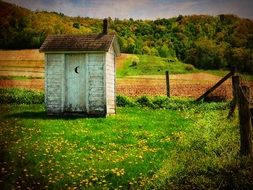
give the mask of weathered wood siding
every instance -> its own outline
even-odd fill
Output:
[[[111,47],[109,51],[109,52],[106,53],[106,67],[105,71],[106,79],[106,85],[105,83],[106,89],[106,108],[107,114],[115,114],[115,105],[116,107],[115,98],[115,61],[115,56],[113,48]]]
[[[111,47],[108,53],[86,53],[82,54],[58,53],[46,53],[45,74],[45,101],[48,114],[61,114],[67,112],[83,112],[89,114],[101,115],[114,114],[116,105],[115,92],[115,56],[113,48]],[[78,73],[74,72],[77,67],[78,69]]]
[[[45,82],[46,80],[45,87],[45,97],[46,109],[48,114],[53,114],[60,113],[63,111],[64,107],[64,99],[65,83],[64,85],[65,77],[64,75],[65,71],[65,58],[64,54],[53,54],[49,53],[45,55],[46,60],[45,65],[46,69],[45,70]]]
[[[65,112],[86,112],[86,77],[87,76],[86,69],[86,60],[85,55],[83,52],[82,54],[78,53],[67,53],[69,54],[65,54],[65,81],[66,85],[65,89]]]
[[[90,114],[97,114],[95,115],[102,114],[102,115],[106,114],[106,109],[105,111],[106,106],[105,97],[105,84],[104,86],[105,79],[104,75],[105,59],[105,53],[91,53],[86,56],[87,60],[86,63],[88,64],[88,68],[87,83],[89,84],[85,84],[89,87],[87,88],[88,92],[88,108],[87,112]]]

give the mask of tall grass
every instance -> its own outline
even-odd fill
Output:
[[[187,132],[183,131],[178,134],[179,143],[168,159],[164,163],[163,167],[156,173],[158,180],[149,184],[149,188],[158,189],[162,188],[169,189],[252,189],[253,185],[252,170],[252,164],[245,158],[239,156],[239,131],[237,118],[235,118],[231,121],[226,120],[227,112],[222,111],[225,107],[215,110],[209,103],[204,110],[201,105],[187,111],[184,111],[184,117],[195,121],[193,127],[188,128]],[[217,109],[216,104],[218,103],[212,103]]]
[[[229,102],[225,102],[225,101],[217,103],[218,102],[208,102],[210,103],[197,102],[193,99],[178,97],[174,97],[168,98],[165,96],[157,96],[153,97],[149,96],[143,96],[134,98],[126,97],[128,96],[117,95],[116,100],[117,106],[122,107],[136,107],[158,109],[162,109],[160,110],[167,109],[171,110],[184,111],[191,110],[197,108],[200,110],[205,111],[211,109],[215,110],[224,109],[228,109],[229,107]]]
[[[0,103],[3,104],[40,104],[44,102],[44,93],[40,91],[29,90],[25,89],[11,88],[8,89],[0,88]]]

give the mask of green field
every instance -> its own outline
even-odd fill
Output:
[[[29,188],[42,189],[136,189],[198,189],[235,188],[239,187],[246,188],[252,187],[252,182],[247,163],[239,158],[239,131],[236,117],[232,120],[226,119],[229,109],[228,103],[196,103],[187,99],[177,99],[173,98],[169,100],[164,97],[150,99],[143,97],[135,101],[128,98],[121,97],[117,99],[121,106],[129,105],[134,107],[118,107],[116,115],[105,118],[47,117],[42,104],[32,105],[1,104],[0,117],[1,172],[2,172],[1,184],[2,189],[25,189]]]
[[[142,75],[164,75],[165,71],[169,70],[171,74],[176,74],[191,73],[197,71],[194,67],[188,64],[183,63],[177,60],[177,58],[163,58],[155,56],[145,55],[141,55],[129,54],[127,58],[124,61],[121,67],[117,67],[117,77],[133,76]]]

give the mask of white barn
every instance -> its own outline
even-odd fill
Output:
[[[115,34],[108,34],[106,29],[106,33],[95,35],[54,35],[48,36],[39,51],[45,53],[45,100],[46,110],[48,115],[77,115],[101,115],[105,116],[109,114],[115,114],[116,109],[115,86],[115,57],[120,55],[120,50]]]

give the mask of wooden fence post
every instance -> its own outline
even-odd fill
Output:
[[[239,82],[239,76],[232,76],[232,83],[233,97],[233,101],[232,99],[230,110],[228,116],[229,119],[233,117],[236,106],[238,103],[238,92],[240,80]]]
[[[170,97],[170,86],[169,75],[169,71],[167,71],[165,72],[166,78],[166,87],[167,97]]]
[[[249,103],[250,95],[250,88],[247,86],[243,86],[238,88],[238,96],[239,110],[240,130],[240,142],[241,140],[240,153],[241,155],[250,157],[250,159],[253,159],[252,134],[251,118],[250,113],[250,101]]]
[[[196,100],[196,101],[200,101],[200,100],[205,98],[209,94],[213,91],[218,87],[230,77],[234,75],[234,71],[229,72],[225,77],[224,77],[213,86],[209,89],[202,95],[197,99]]]

